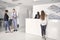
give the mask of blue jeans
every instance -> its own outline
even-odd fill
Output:
[[[10,31],[9,21],[4,21],[5,25],[5,28],[6,32],[8,27],[9,31]]]
[[[14,30],[17,30],[17,19],[13,19],[12,21],[13,27],[14,25]]]

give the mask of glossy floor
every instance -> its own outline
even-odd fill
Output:
[[[22,28],[16,32],[9,33],[5,33],[5,31],[1,31],[0,34],[0,40],[45,40],[45,39],[42,38],[42,37],[35,35],[25,33],[23,28]],[[52,40],[53,40],[55,39],[46,38],[46,40]]]

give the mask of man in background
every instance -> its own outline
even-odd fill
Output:
[[[40,15],[38,11],[36,15],[35,14],[35,19],[40,19]]]

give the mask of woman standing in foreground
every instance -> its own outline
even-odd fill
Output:
[[[41,22],[40,26],[41,24],[41,29],[42,37],[45,37],[46,33],[47,21],[47,16],[43,10],[41,12],[41,17],[40,18]]]

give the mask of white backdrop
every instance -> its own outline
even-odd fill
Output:
[[[45,4],[37,5],[33,5],[33,17],[32,15],[33,19],[35,17],[35,13],[36,15],[38,10],[41,14],[41,10],[44,10],[47,15],[52,14],[52,13],[57,15],[56,12],[53,11],[48,9],[48,7],[52,6],[50,5],[55,5],[59,7],[60,7],[60,3],[53,3],[49,4]],[[59,13],[58,14],[60,17]]]

